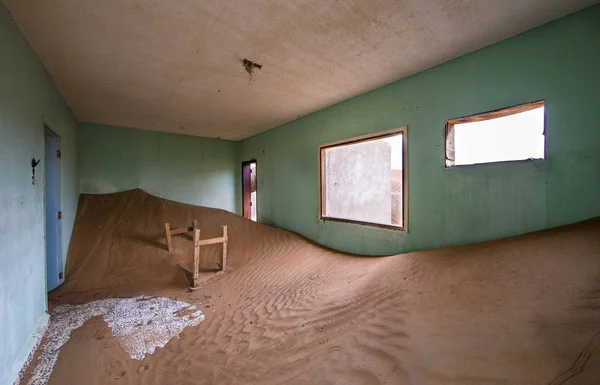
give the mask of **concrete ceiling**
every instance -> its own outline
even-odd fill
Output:
[[[475,50],[562,16],[595,4],[597,0],[270,0],[4,0],[14,18],[45,65],[79,121],[239,140]],[[241,62],[244,57],[263,65],[250,82]]]

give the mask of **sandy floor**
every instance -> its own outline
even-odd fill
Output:
[[[136,384],[186,385],[197,384],[551,384],[600,384],[600,219],[539,233],[475,245],[381,258],[364,258],[332,252],[315,245],[294,234],[251,222],[226,212],[171,202],[137,191],[101,196],[82,196],[69,253],[66,283],[50,295],[51,305],[87,302],[116,296],[159,295],[196,305],[207,317],[199,325],[187,327],[181,335],[143,360],[132,360],[115,339],[103,318],[95,317],[76,330],[62,348],[48,385]],[[169,221],[174,228],[191,225],[192,219],[198,219],[203,238],[220,236],[221,225],[228,225],[230,273],[192,294],[186,290],[189,281],[175,263],[191,260],[192,242],[187,236],[175,236],[175,251],[168,253],[164,244],[163,223]],[[204,265],[212,268],[221,255],[219,246],[203,248]],[[31,375],[31,369],[21,384],[26,384]]]
[[[140,296],[131,298],[113,298],[93,301],[83,304],[63,304],[54,306],[50,314],[50,323],[30,380],[27,385],[46,385],[62,347],[70,338],[72,332],[81,327],[93,317],[102,317],[109,327],[113,336],[132,359],[143,360],[147,354],[153,354],[157,348],[163,347],[173,338],[178,337],[182,330],[189,326],[195,326],[204,320],[204,316],[197,308],[186,303],[159,297]],[[115,380],[123,376],[124,372],[115,376]]]

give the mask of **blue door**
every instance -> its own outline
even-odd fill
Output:
[[[60,184],[60,138],[47,127],[45,127],[45,160],[44,164],[45,176],[44,181],[46,230],[45,234],[46,246],[46,269],[47,291],[51,291],[60,285],[64,280],[62,258],[61,225]]]

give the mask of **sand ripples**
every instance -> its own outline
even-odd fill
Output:
[[[53,295],[53,302],[84,302],[92,298],[118,294],[155,294],[195,304],[207,317],[200,325],[185,329],[181,335],[139,363],[129,359],[109,335],[99,341],[93,335],[106,326],[96,320],[80,328],[62,350],[49,384],[115,384],[110,367],[118,367],[120,384],[418,384],[544,384],[567,370],[598,329],[593,306],[579,307],[583,293],[593,289],[600,271],[600,245],[593,240],[600,236],[600,223],[582,225],[575,231],[557,231],[489,244],[384,258],[360,258],[323,249],[294,234],[251,222],[223,211],[185,205],[156,198],[138,190],[103,196],[83,196],[81,202],[69,256],[67,283]],[[186,293],[186,278],[176,267],[176,263],[191,257],[191,240],[181,237],[176,240],[174,253],[166,253],[161,234],[163,221],[179,228],[194,220],[198,219],[204,237],[219,236],[220,225],[229,225],[231,273],[193,293]],[[219,259],[219,249],[202,252],[208,265]],[[538,251],[549,239],[562,245],[544,253]],[[574,331],[564,327],[576,319],[582,324]],[[592,363],[595,350],[587,349],[585,360]],[[591,375],[589,363],[578,376]],[[89,351],[95,358],[81,356],[80,351]],[[542,330],[536,319],[546,320]]]

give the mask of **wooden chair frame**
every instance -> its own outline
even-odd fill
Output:
[[[193,277],[193,284],[192,288],[197,288],[201,285],[200,278],[200,268],[199,264],[200,258],[200,247],[208,245],[221,243],[223,245],[222,256],[221,271],[226,271],[227,267],[227,243],[228,241],[227,226],[222,226],[223,235],[220,237],[201,240],[200,237],[201,232],[197,225],[197,221],[194,219],[192,227],[188,227],[171,230],[169,223],[165,223],[165,235],[167,246],[169,252],[173,250],[172,240],[171,237],[175,235],[193,232],[194,258],[193,270],[191,271],[181,265],[180,266],[191,273]]]

